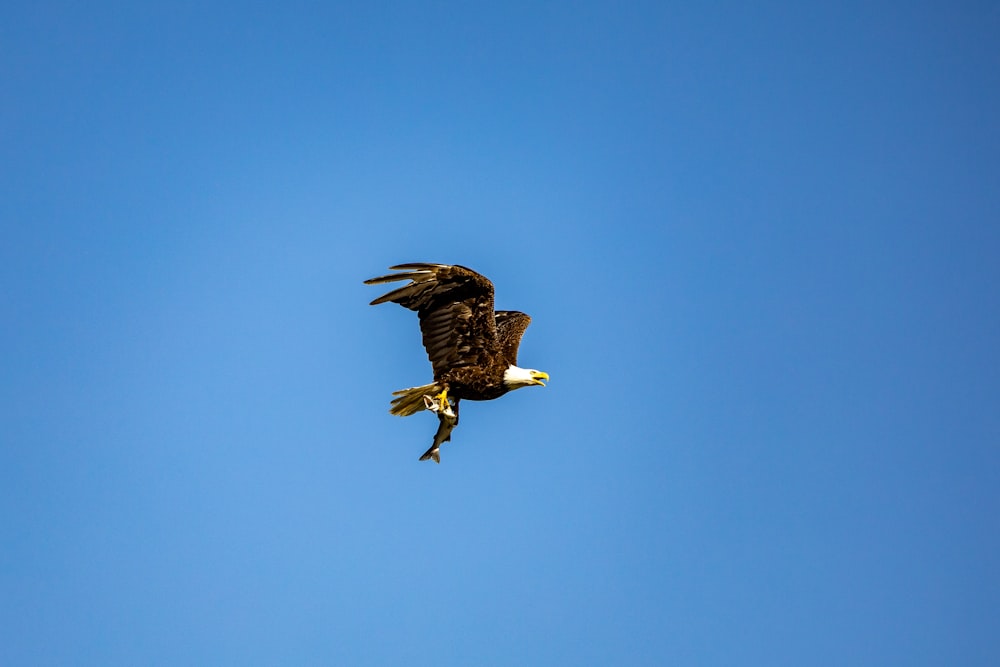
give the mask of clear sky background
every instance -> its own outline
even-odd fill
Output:
[[[1000,9],[995,2],[251,3],[6,3],[0,13],[0,663],[7,665],[1000,665]],[[418,462],[437,424],[426,412],[404,420],[387,414],[390,391],[431,380],[414,314],[395,306],[367,306],[382,291],[361,281],[407,261],[464,263],[495,281],[498,306],[532,314],[519,361],[552,374],[549,387],[524,389],[492,403],[468,403],[440,465]]]

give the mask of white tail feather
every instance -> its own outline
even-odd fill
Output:
[[[394,399],[391,402],[390,413],[399,416],[409,416],[427,408],[423,398],[426,395],[437,395],[441,393],[442,388],[432,382],[431,384],[405,389],[393,392]]]

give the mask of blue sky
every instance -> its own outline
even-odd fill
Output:
[[[0,12],[0,316],[0,663],[14,665],[256,664],[447,665],[995,665],[1000,658],[1000,290],[1000,10],[990,3],[476,3],[40,3],[9,3]],[[494,279],[498,306],[532,314],[520,362],[551,373],[550,385],[468,405],[440,466],[418,462],[437,424],[427,413],[401,420],[386,413],[391,391],[431,379],[412,312],[366,304],[381,292],[361,281],[408,260],[463,263]]]

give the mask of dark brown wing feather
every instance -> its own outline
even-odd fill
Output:
[[[516,365],[520,341],[531,320],[527,314],[517,311],[496,311],[495,316],[500,349],[507,361],[511,364]]]
[[[379,284],[405,280],[410,282],[372,301],[371,305],[394,302],[418,313],[424,346],[433,367],[435,378],[454,367],[484,365],[491,362],[500,351],[494,309],[494,287],[487,278],[465,267],[439,264],[412,263],[389,267],[400,272],[366,280],[365,284]]]

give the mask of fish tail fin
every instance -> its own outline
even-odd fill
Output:
[[[440,459],[439,446],[436,444],[430,448],[420,457],[419,461],[432,460],[436,463],[440,464]]]
[[[390,413],[399,416],[409,416],[427,408],[423,398],[426,395],[436,395],[441,393],[442,389],[435,382],[431,384],[404,389],[393,392],[394,399],[391,402]]]

